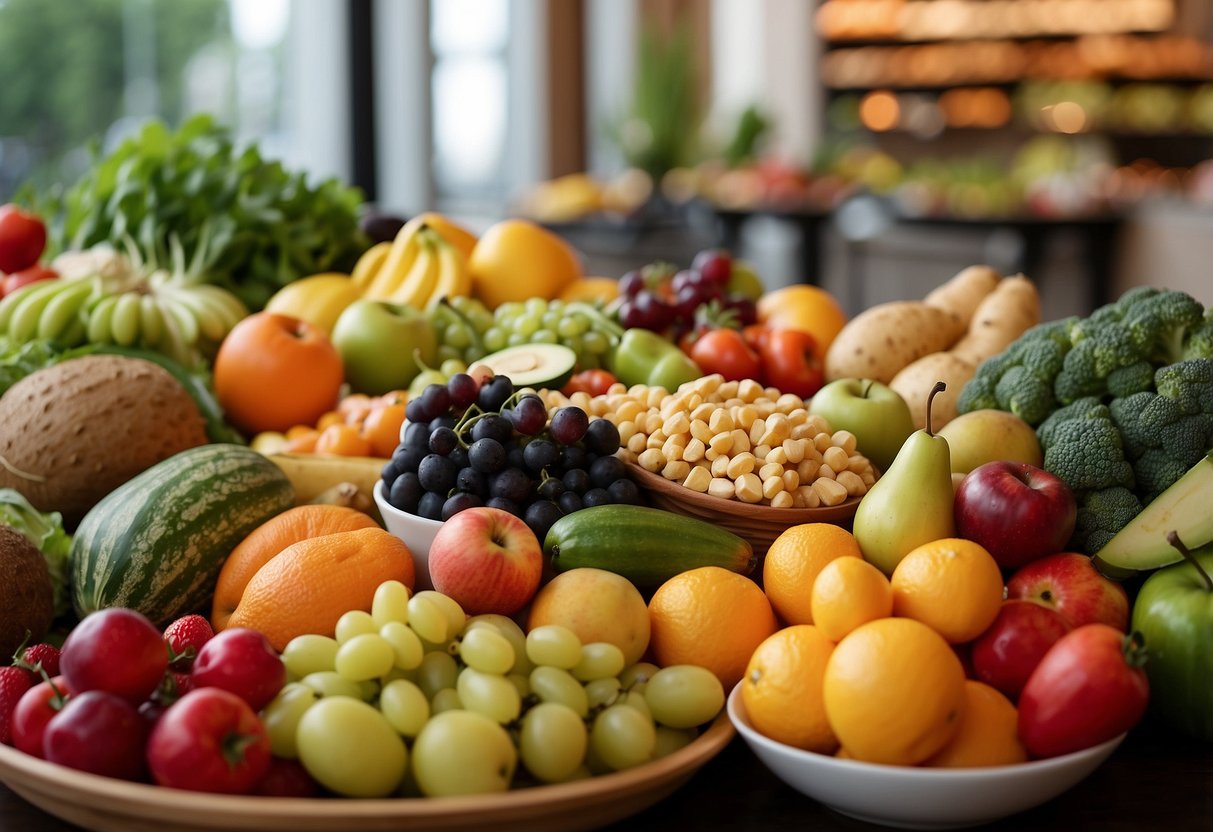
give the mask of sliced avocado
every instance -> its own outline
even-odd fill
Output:
[[[1161,567],[1182,560],[1181,554],[1167,541],[1168,532],[1175,531],[1187,547],[1193,550],[1213,541],[1213,513],[1210,509],[1210,497],[1213,493],[1213,453],[1198,461],[1192,468],[1148,505],[1095,555],[1096,565],[1105,564],[1122,569],[1145,570]]]
[[[508,376],[515,387],[527,387],[557,389],[567,383],[572,376],[577,360],[576,353],[567,347],[557,344],[538,343],[505,348],[485,356],[473,364],[473,368],[477,366],[487,366],[494,374]]]

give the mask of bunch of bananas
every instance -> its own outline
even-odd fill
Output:
[[[234,294],[218,286],[192,283],[176,271],[146,268],[115,253],[113,258],[86,272],[30,284],[0,299],[0,333],[16,344],[36,339],[51,339],[66,347],[89,343],[142,347],[160,352],[190,367],[214,355],[225,335],[249,312]]]
[[[444,297],[467,296],[471,291],[471,279],[464,254],[436,230],[427,225],[424,217],[417,217],[404,225],[391,243],[380,243],[368,250],[355,264],[351,277],[362,297],[409,305],[422,310],[430,310]]]

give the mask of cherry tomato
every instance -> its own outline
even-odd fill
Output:
[[[821,360],[817,354],[817,343],[813,336],[805,332],[789,329],[775,329],[769,331],[761,348],[763,378],[765,383],[778,389],[784,393],[791,393],[807,399],[817,392],[824,383],[824,372]]]
[[[46,726],[62,709],[70,698],[71,692],[63,676],[58,676],[48,681],[44,681],[26,691],[18,701],[12,713],[10,721],[13,745],[18,749],[35,757],[44,758],[43,742]]]
[[[0,271],[8,273],[19,272],[34,266],[42,255],[45,248],[47,236],[46,226],[40,218],[11,203],[0,207]]]
[[[58,273],[52,269],[41,265],[35,265],[26,269],[9,274],[0,281],[0,296],[6,295],[26,285],[46,279],[55,279],[59,277]]]
[[[743,337],[750,347],[761,354],[762,350],[769,338],[771,330],[765,324],[752,324],[743,327],[742,331]]]
[[[121,697],[102,691],[88,691],[72,698],[46,725],[43,740],[45,759],[64,766],[105,776],[131,780],[141,779],[145,769],[144,748],[148,727],[134,706]]]
[[[1137,634],[1129,636],[1106,624],[1090,624],[1072,630],[1054,643],[1028,678],[1019,700],[1018,733],[1026,748],[1034,757],[1051,757],[1091,747],[1111,739],[1133,727],[1143,717],[1148,701],[1148,682],[1143,667],[1145,652]]]
[[[147,760],[153,779],[162,786],[214,793],[244,794],[250,792],[267,772],[271,757],[268,733],[256,714],[240,696],[218,688],[198,688],[180,699],[165,712],[152,731],[146,747]]]
[[[580,371],[574,375],[561,391],[565,396],[570,396],[575,392],[584,392],[591,396],[604,395],[617,380],[615,376],[607,370],[597,369]]]
[[[126,608],[108,608],[87,615],[65,640],[61,656],[61,672],[75,693],[98,689],[121,696],[136,706],[144,701],[160,684],[168,664],[168,649],[159,630],[142,614]]]
[[[719,373],[727,380],[757,379],[760,375],[761,366],[759,355],[745,341],[739,330],[723,328],[708,331],[699,335],[684,349],[705,374]]]
[[[231,628],[221,632],[209,640],[199,649],[191,674],[192,681],[197,688],[215,687],[234,693],[245,701],[255,710],[260,710],[275,697],[286,681],[285,666],[264,635],[254,630],[245,628]]]

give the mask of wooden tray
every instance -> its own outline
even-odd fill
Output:
[[[736,731],[723,710],[706,731],[689,745],[660,760],[636,768],[571,783],[519,789],[504,794],[447,798],[408,798],[371,800],[278,798],[212,795],[128,782],[80,772],[31,757],[11,747],[0,745],[0,780],[27,801],[58,818],[96,832],[214,832],[218,830],[250,832],[363,832],[491,829],[495,832],[587,829],[623,819],[649,807],[677,789],[727,745]]]
[[[628,464],[629,473],[653,506],[710,522],[715,525],[728,530],[750,542],[755,554],[760,560],[777,537],[789,527],[806,523],[830,523],[842,526],[849,530],[861,497],[851,498],[837,506],[813,508],[773,508],[767,505],[745,503],[694,491],[634,464]]]

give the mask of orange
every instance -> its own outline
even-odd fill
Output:
[[[583,643],[606,642],[614,644],[622,650],[629,666],[641,659],[650,643],[650,619],[648,609],[640,592],[629,580],[616,573],[600,569],[582,567],[559,573],[542,587],[532,600],[527,622],[527,631],[546,624],[559,624],[573,631]]]
[[[780,534],[768,549],[763,566],[763,586],[774,610],[783,622],[790,624],[813,624],[814,620],[811,609],[811,593],[817,576],[826,564],[839,557],[863,557],[852,534],[839,526],[826,523],[808,523],[790,527]]]
[[[400,432],[405,416],[405,404],[385,404],[371,409],[362,424],[362,435],[370,444],[371,455],[387,458],[391,456],[400,442]]]
[[[916,765],[942,749],[953,737],[959,728],[965,700],[963,667],[946,641],[937,633],[917,620],[902,618],[883,618],[863,624],[839,642],[828,660],[823,680],[823,695],[827,719],[839,741],[855,759],[895,765]]]
[[[720,567],[710,566],[685,571],[662,584],[653,595],[648,605],[651,628],[651,651],[659,665],[694,664],[710,669],[720,680],[727,692],[743,677],[752,654],[759,644],[779,628],[770,604],[760,588],[751,579]]]
[[[965,684],[965,705],[959,728],[953,739],[938,752],[922,763],[927,766],[944,767],[978,767],[1015,764],[1025,762],[1029,756],[1018,736],[1018,720],[1017,709],[1008,698],[994,688],[977,681],[967,680]]]
[[[945,538],[922,545],[908,553],[896,567],[891,578],[894,615],[918,620],[931,627],[954,645],[973,640],[992,624],[1001,606],[1004,592],[1002,574],[997,563],[985,548],[974,542],[956,538]]]
[[[468,259],[468,268],[472,278],[473,294],[491,309],[509,301],[523,301],[532,297],[555,299],[569,283],[581,276],[582,271],[575,252],[561,237],[530,221],[519,219],[507,219],[492,225],[479,238]]]
[[[329,425],[321,431],[316,442],[314,453],[319,454],[350,456],[371,456],[371,445],[368,439],[363,437],[357,426],[342,423]]]
[[[306,633],[334,636],[336,623],[342,615],[351,610],[370,611],[375,591],[383,581],[398,580],[411,590],[415,581],[414,563],[408,547],[399,539],[380,528],[366,528],[307,538],[288,546],[262,566],[248,582],[236,608],[228,620],[228,627],[248,627],[264,634],[275,649],[281,652],[292,638]]]
[[[847,322],[847,316],[839,302],[827,291],[819,287],[806,284],[795,284],[763,294],[758,301],[758,320],[771,328],[789,328],[807,332],[813,336],[817,343],[817,355],[823,357],[834,339]]]
[[[341,424],[346,421],[346,417],[340,412],[335,410],[324,413],[317,421],[316,426],[317,430],[322,431],[331,426]]]
[[[857,627],[869,621],[890,616],[893,608],[893,595],[889,581],[879,569],[861,558],[842,557],[827,563],[815,579],[811,595],[811,608],[814,621],[824,636],[835,643]]]
[[[611,277],[585,277],[568,283],[558,297],[566,302],[585,301],[601,301],[608,304],[619,296],[618,279]]]
[[[314,429],[308,428],[295,432],[292,437],[289,430],[287,440],[281,451],[287,453],[314,453],[321,432]]]
[[[835,645],[814,625],[795,625],[781,630],[764,640],[753,653],[741,682],[741,695],[747,716],[757,731],[775,741],[813,752],[831,754],[839,745],[826,717],[822,695],[825,666]]]
[[[225,560],[217,580],[212,609],[211,622],[216,631],[224,629],[231,615],[238,605],[247,584],[263,566],[288,546],[310,538],[341,532],[376,527],[375,521],[363,512],[347,507],[314,504],[295,507],[275,516],[255,529],[236,546]]]

